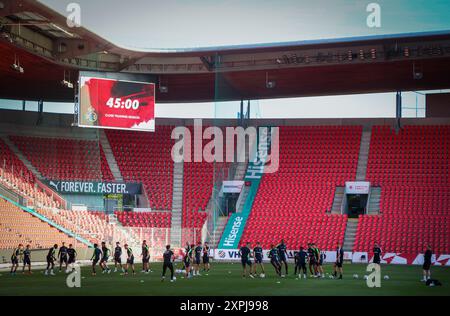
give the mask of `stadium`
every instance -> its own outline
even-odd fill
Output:
[[[34,295],[273,296],[337,295],[358,296],[450,296],[450,75],[450,30],[394,33],[294,41],[145,50],[121,47],[79,24],[76,14],[81,5],[71,3],[66,15],[40,0],[0,0],[0,296]],[[358,107],[348,110],[353,99],[362,108],[377,111],[383,101],[393,111],[388,115],[362,115]],[[296,108],[311,111],[326,104],[333,106],[317,115],[297,115]]]

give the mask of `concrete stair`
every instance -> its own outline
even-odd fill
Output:
[[[41,180],[44,178],[42,175],[31,163],[13,142],[11,141],[7,135],[1,133],[0,137],[11,150],[23,163],[29,170],[33,172],[33,173],[37,178]]]
[[[358,218],[348,218],[347,224],[344,237],[344,242],[343,247],[344,251],[352,251],[354,246],[354,243],[356,238],[356,234],[358,222]]]
[[[236,168],[233,180],[241,181],[244,179],[246,172],[248,163],[246,162],[244,163],[236,163]]]
[[[370,215],[376,215],[380,214],[380,206],[381,192],[381,188],[379,187],[371,187],[370,192],[370,194],[368,203],[367,214]]]
[[[336,187],[335,193],[331,210],[331,214],[341,214],[342,203],[343,203],[345,193],[345,188],[343,187]]]
[[[249,151],[252,144],[251,145],[247,139],[246,140],[246,141],[242,143],[240,147],[238,148],[238,152],[240,153],[244,152],[244,162],[239,162],[236,158],[236,162],[234,163],[235,167],[235,171],[234,176],[232,180],[244,180],[244,179],[247,169],[249,158]]]
[[[372,129],[368,128],[363,130],[362,136],[361,138],[360,149],[357,168],[356,177],[356,181],[364,181],[366,177],[368,158],[370,146],[371,134],[371,130]]]
[[[247,199],[250,189],[251,188],[244,185],[241,192],[237,202],[236,205],[236,213],[241,213],[243,209],[245,203]]]
[[[122,176],[116,160],[111,148],[109,141],[103,129],[99,129],[99,139],[108,163],[110,169],[113,176],[116,181],[120,182],[124,181]]]
[[[172,212],[171,225],[171,234],[170,239],[171,245],[176,246],[181,246],[181,234],[182,212],[183,186],[184,163],[183,162],[179,163],[174,163],[173,182]]]
[[[208,238],[209,246],[213,249],[217,249],[221,237],[228,221],[228,217],[222,216],[216,219],[216,226],[212,234],[209,235],[209,240]]]

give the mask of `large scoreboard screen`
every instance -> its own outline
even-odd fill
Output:
[[[81,76],[79,83],[79,99],[78,126],[84,127],[121,129],[147,131],[155,131],[155,84],[140,82]]]

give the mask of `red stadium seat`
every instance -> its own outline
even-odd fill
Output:
[[[31,163],[46,178],[52,180],[61,180],[114,181],[113,177],[100,144],[96,141],[55,138],[27,137],[20,136],[10,136],[10,137]]]
[[[355,251],[366,251],[372,247],[374,242],[379,242],[385,252],[401,252],[415,254],[423,251],[425,243],[430,243],[437,254],[448,254],[450,250],[450,180],[449,176],[450,164],[450,126],[406,126],[397,134],[389,126],[375,126],[372,131],[372,135],[367,172],[367,179],[381,187],[380,216],[362,216],[358,226],[357,237],[355,244]]]
[[[326,214],[326,210],[331,209],[336,186],[343,186],[346,181],[355,179],[362,130],[360,126],[304,126],[300,127],[280,127],[280,163],[278,172],[271,174],[264,174],[253,207],[240,244],[259,241],[265,249],[273,243],[277,243],[284,238],[289,248],[296,249],[313,241],[322,249],[333,249],[338,241],[342,243],[344,236],[347,219],[347,215],[334,215]]]

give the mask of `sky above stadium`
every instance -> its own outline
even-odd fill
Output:
[[[63,15],[67,15],[67,4],[75,2],[81,6],[81,25],[110,41],[120,46],[137,49],[167,49],[282,42],[289,41],[309,40],[431,31],[450,30],[450,0],[380,0],[376,1],[352,0],[226,0],[127,0],[39,0]],[[254,102],[252,116],[259,117],[391,117],[395,115],[395,97],[391,92],[387,94],[351,96],[273,100],[263,100]],[[238,102],[218,105],[209,103],[198,104],[191,107],[179,104],[171,104],[157,105],[156,114],[165,117],[235,117],[239,107]],[[413,94],[407,96],[405,114],[423,116],[424,96]],[[367,7],[371,2],[380,5],[381,27],[370,28],[367,24]],[[273,107],[274,102],[283,107]]]
[[[304,40],[401,33],[443,30],[450,30],[450,0],[379,0],[375,1],[355,0],[227,0],[111,0],[39,0],[60,13],[67,15],[67,4],[74,2],[81,6],[81,25],[121,46],[139,48],[180,48],[265,43]],[[366,10],[369,3],[378,3],[381,10],[381,24],[379,28],[369,28],[366,21],[369,14]]]

